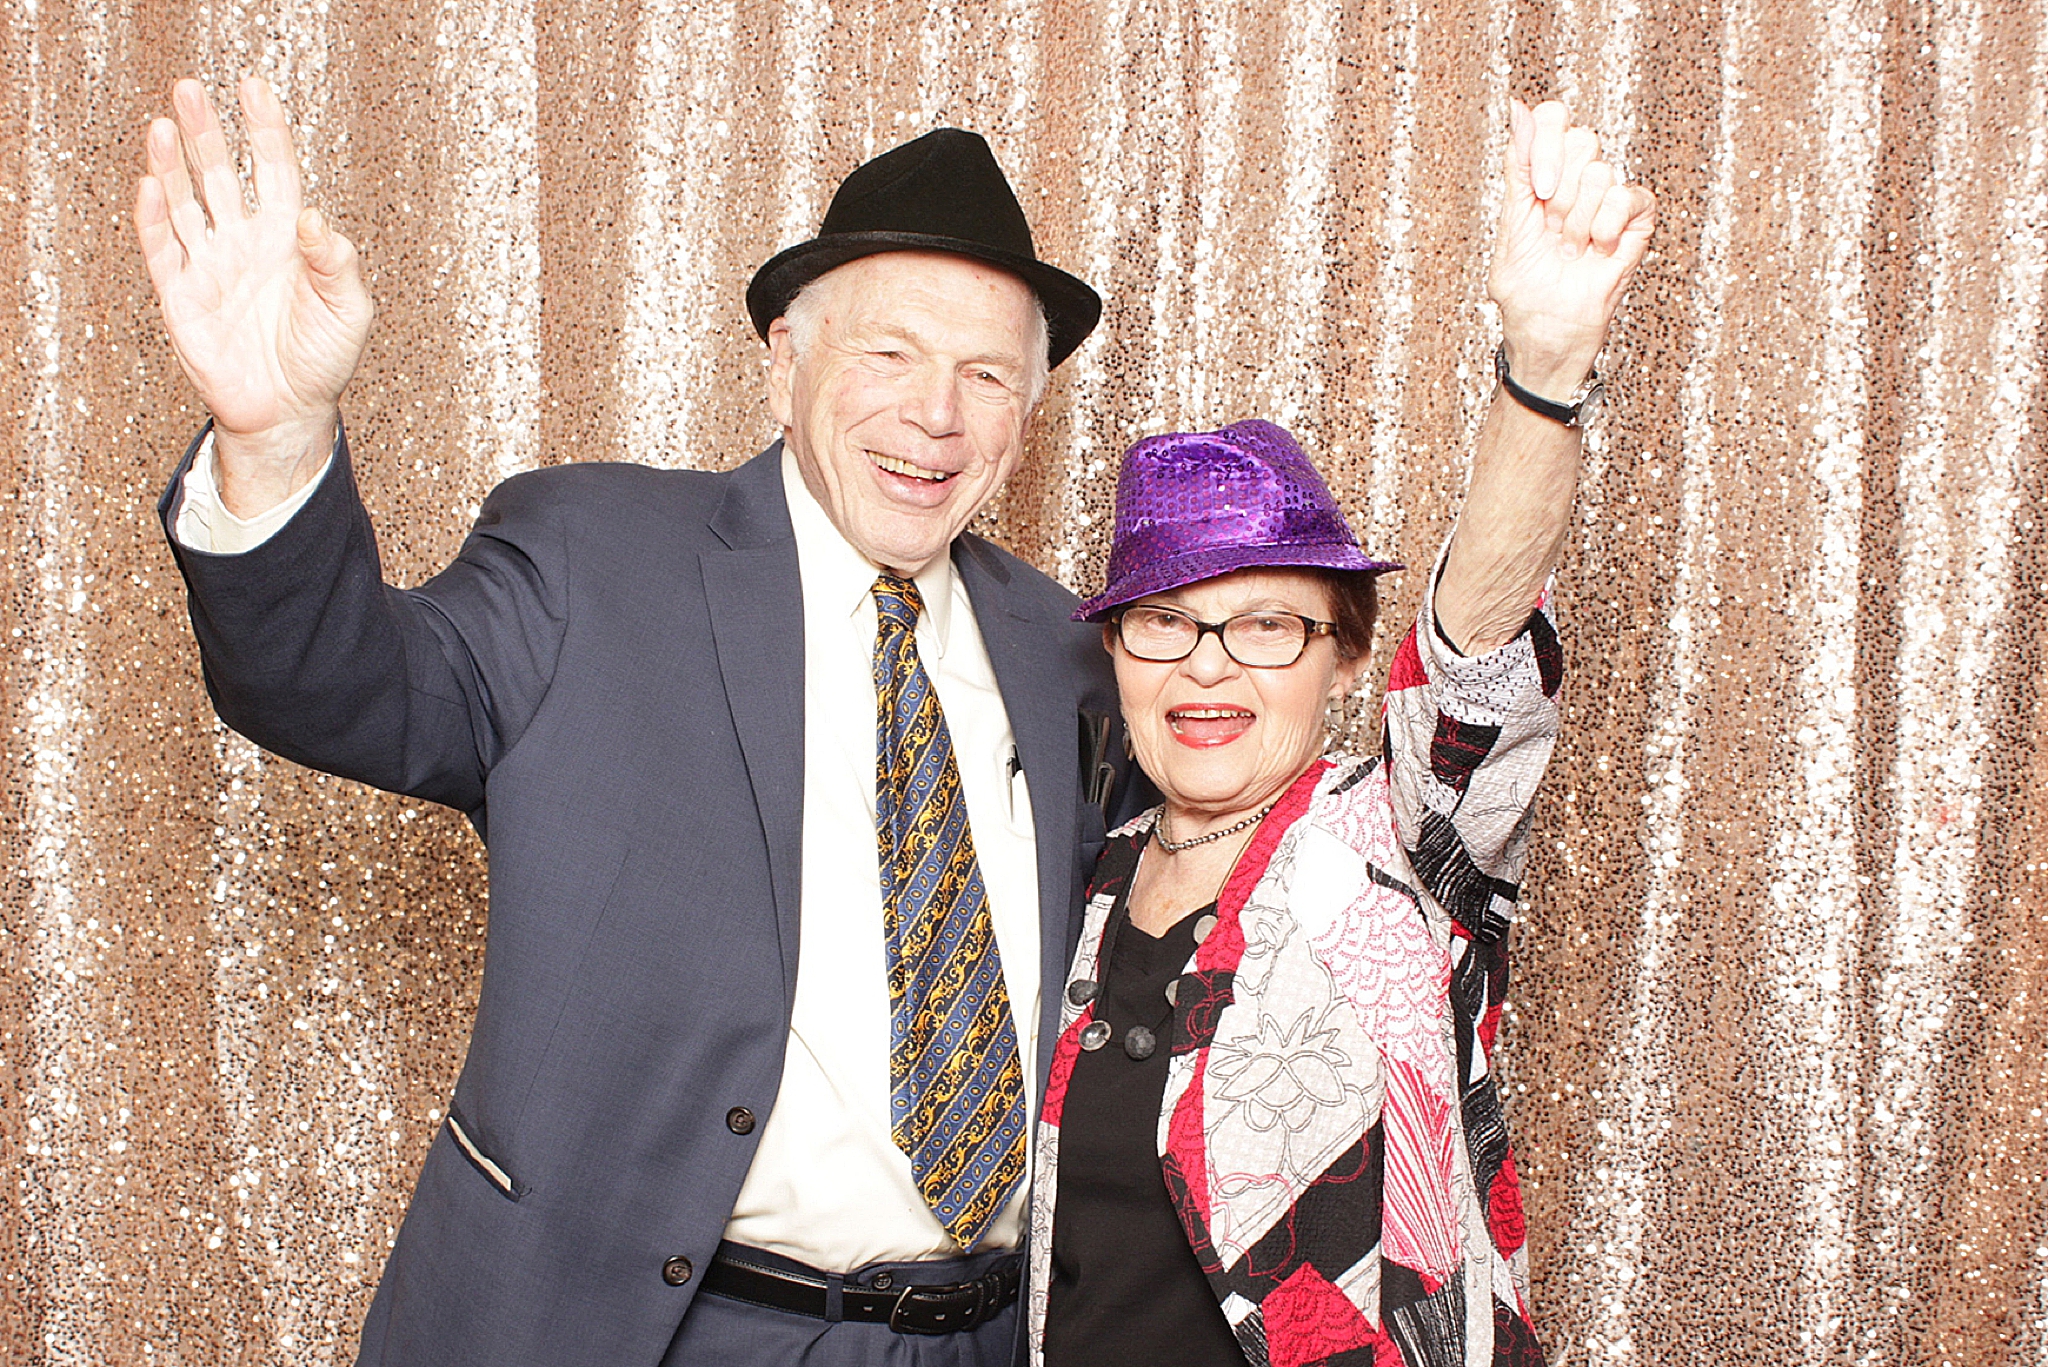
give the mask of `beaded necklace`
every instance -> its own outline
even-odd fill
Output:
[[[1159,819],[1153,827],[1152,836],[1162,848],[1173,854],[1241,832],[1254,826],[1273,810],[1277,800],[1236,823],[1209,833],[1178,842],[1172,840],[1166,833],[1167,815],[1165,808],[1161,807]]]

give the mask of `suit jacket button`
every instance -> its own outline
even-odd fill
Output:
[[[693,1265],[687,1257],[675,1256],[665,1261],[662,1267],[662,1278],[669,1286],[681,1286],[688,1282],[693,1274]]]
[[[729,1130],[737,1135],[745,1135],[751,1133],[755,1127],[755,1115],[746,1107],[734,1107],[726,1114],[726,1123]]]

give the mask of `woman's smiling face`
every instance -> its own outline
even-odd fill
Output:
[[[1341,661],[1330,635],[1312,636],[1298,661],[1284,668],[1250,668],[1230,658],[1216,633],[1204,633],[1190,656],[1175,662],[1145,661],[1130,655],[1111,626],[1105,637],[1114,659],[1122,707],[1137,758],[1176,814],[1185,813],[1215,824],[1249,814],[1276,798],[1325,749],[1325,707],[1354,687],[1366,660]],[[1242,613],[1273,611],[1330,621],[1334,606],[1326,581],[1309,570],[1248,568],[1138,600],[1173,608],[1204,622],[1218,623]]]

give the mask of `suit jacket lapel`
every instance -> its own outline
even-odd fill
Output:
[[[1029,788],[1036,839],[1041,933],[1040,958],[1041,1001],[1036,1066],[1041,1101],[1052,1060],[1065,972],[1074,947],[1073,904],[1080,833],[1077,822],[1080,797],[1077,712],[1073,681],[1059,667],[1059,652],[1047,649],[1053,633],[1065,622],[1045,623],[1011,606],[1016,596],[1007,592],[1008,572],[1000,562],[964,537],[955,543],[954,567],[963,576],[997,680]]]
[[[786,1005],[793,1001],[798,961],[804,744],[804,621],[796,546],[781,480],[780,441],[733,473],[725,497],[709,526],[726,546],[703,554],[701,566],[719,667],[767,843],[785,984]]]

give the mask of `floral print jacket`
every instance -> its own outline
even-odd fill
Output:
[[[1460,657],[1423,625],[1407,635],[1390,670],[1380,757],[1318,761],[1293,785],[1263,823],[1219,898],[1216,922],[1186,967],[1163,1041],[1173,1050],[1157,1133],[1162,1169],[1186,1234],[1249,1361],[1257,1367],[1542,1367],[1530,1320],[1521,1200],[1501,1103],[1488,1066],[1507,978],[1507,937],[1526,855],[1531,806],[1557,734],[1561,655],[1547,593],[1521,636],[1484,656]],[[1063,1099],[1091,1005],[1066,1006],[1037,1137],[1030,1272],[1034,1364],[1042,1363]],[[1098,869],[1070,979],[1099,979],[1097,957],[1122,878],[1103,874],[1138,862],[1113,844]],[[1157,813],[1124,826],[1116,838],[1142,844]]]

